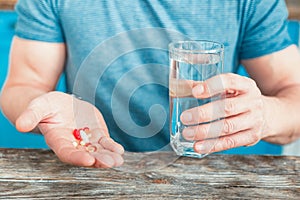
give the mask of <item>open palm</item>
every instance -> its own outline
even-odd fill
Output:
[[[30,131],[36,128],[44,135],[46,142],[50,148],[54,151],[61,161],[80,166],[103,167],[101,168],[120,166],[123,162],[122,155],[124,151],[123,147],[110,138],[106,124],[101,114],[97,108],[91,104],[64,93],[58,92],[51,92],[34,99],[16,121],[16,126],[19,131],[26,132]],[[73,130],[82,128],[85,127],[89,127],[89,145],[94,148],[89,149],[87,145],[73,145],[79,142],[73,135]]]

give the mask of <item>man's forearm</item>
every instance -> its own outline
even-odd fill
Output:
[[[286,144],[294,141],[300,137],[300,114],[299,116],[300,110],[300,85],[296,85],[288,87],[283,89],[274,97],[265,97],[265,105],[267,109],[266,116],[265,115],[266,121],[266,127],[265,134],[268,134],[270,136],[265,137],[264,140],[274,143],[281,144]]]
[[[36,88],[28,86],[13,86],[7,87],[8,86],[4,87],[1,96],[1,107],[3,112],[10,121],[14,124],[20,115],[27,107],[30,102],[35,98],[46,93],[46,91],[39,88]]]

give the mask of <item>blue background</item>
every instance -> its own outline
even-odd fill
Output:
[[[1,111],[0,116],[0,148],[48,148],[47,144],[46,144],[42,135],[29,133],[22,133],[18,132],[12,124],[5,118]],[[7,73],[9,52],[10,51],[10,47],[14,33],[14,29],[17,18],[16,13],[9,11],[0,11],[0,88],[3,84]],[[57,90],[65,91],[65,78],[63,75],[57,87]]]
[[[8,122],[4,116],[0,112],[0,148],[48,148],[44,140],[43,136],[35,134],[27,133],[20,133]],[[8,11],[1,11],[0,14],[0,88],[3,84],[7,73],[8,59],[11,41],[14,33],[14,29],[17,16],[14,12]],[[281,146],[271,144],[261,141],[256,145],[252,147],[243,147],[226,151],[221,153],[236,154],[271,154],[276,155],[281,154],[282,150]],[[294,43],[297,44],[299,43],[299,23],[295,21],[289,21],[289,32]],[[62,77],[57,87],[57,90],[65,91],[65,79],[66,78]],[[247,76],[246,71],[241,67],[238,72],[239,74]]]

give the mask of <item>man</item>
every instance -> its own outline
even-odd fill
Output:
[[[283,0],[254,1],[250,0],[173,1],[169,0],[128,2],[124,1],[36,0],[20,0],[16,8],[19,18],[11,53],[10,71],[1,95],[1,102],[4,113],[16,126],[19,131],[34,131],[43,133],[48,145],[62,161],[81,166],[108,167],[120,166],[123,162],[123,146],[130,151],[148,151],[168,149],[169,139],[168,120],[167,116],[168,98],[167,44],[172,41],[189,39],[218,41],[225,45],[225,62],[224,73],[216,78],[223,80],[222,88],[214,88],[213,93],[223,92],[230,95],[222,102],[225,106],[211,105],[224,110],[224,127],[219,138],[210,138],[210,131],[204,124],[184,133],[184,137],[189,140],[195,140],[195,151],[201,153],[216,152],[236,147],[253,145],[262,139],[276,144],[286,144],[298,138],[300,134],[300,119],[298,115],[300,108],[300,56],[296,46],[292,45],[288,36],[286,24],[287,11]],[[213,120],[209,119],[211,107],[203,106],[184,112],[181,118],[184,123],[191,124]],[[83,145],[73,144],[75,140],[72,132],[87,126],[92,131],[90,140],[97,150],[90,151]],[[208,90],[214,86],[214,78],[194,87],[194,97],[201,98],[209,96]],[[53,91],[65,66],[68,91],[78,97],[65,93]],[[233,74],[241,62],[246,68],[252,79]],[[211,142],[215,143],[212,150],[207,148]]]

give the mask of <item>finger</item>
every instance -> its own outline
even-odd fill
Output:
[[[194,147],[195,151],[201,154],[205,154],[209,153],[218,152],[238,147],[243,146],[247,146],[252,145],[257,143],[261,138],[257,131],[253,129],[247,129],[249,130],[242,131],[232,135],[226,136],[221,137],[216,139],[212,139],[201,141],[195,142]]]
[[[29,105],[25,111],[20,115],[16,121],[16,127],[18,131],[23,132],[28,132],[32,130],[44,119],[50,116],[50,109],[48,108],[48,104],[46,99],[42,97],[40,97],[38,98],[33,100]]]
[[[70,129],[60,128],[62,129],[54,129],[50,130],[44,134],[46,141],[48,145],[55,153],[62,162],[64,162],[75,165],[80,166],[93,166],[95,162],[95,158],[88,153],[88,152],[84,150],[79,148],[75,148],[73,144],[74,137],[72,134],[72,130]]]
[[[76,116],[74,120],[75,124],[74,123],[75,127],[80,128],[87,126],[89,127],[91,131],[95,132],[98,131],[105,134],[109,136],[108,130],[106,124],[102,115],[97,108],[93,106],[88,102],[83,101],[81,100],[75,99],[73,105],[74,103],[73,108]]]
[[[169,81],[169,95],[172,97],[191,97],[193,96],[192,91],[193,87],[197,86],[200,81],[196,81],[184,79],[179,79],[171,78]]]
[[[91,137],[90,138],[91,143],[98,143],[99,139],[102,137],[109,137],[109,135],[107,129],[96,128],[94,129],[89,130],[91,131],[90,134]]]
[[[78,166],[89,167],[93,166],[95,164],[96,160],[94,157],[87,152],[81,149],[77,149],[73,147],[75,146],[69,145],[71,146],[61,148],[57,151],[54,151],[61,161],[67,163]]]
[[[45,134],[46,141],[50,148],[54,151],[61,161],[71,164],[75,165],[88,167],[91,166],[106,168],[108,168],[121,165],[124,162],[122,157],[116,153],[115,153],[103,148],[102,144],[91,144],[96,147],[96,152],[87,152],[86,148],[79,145],[76,149],[73,145],[72,140],[74,140],[72,133],[71,135],[71,130],[67,129],[55,129],[50,131]]]
[[[249,111],[253,109],[257,110],[261,110],[263,107],[263,103],[260,98],[250,98],[242,95],[237,97],[221,100],[211,102],[198,107],[193,108],[185,111],[181,114],[180,118],[183,124],[187,125],[191,125],[208,122],[216,120],[227,117],[238,115]]]
[[[233,117],[225,118],[222,120],[220,120],[209,123],[196,126],[191,126],[184,129],[182,134],[186,140],[195,141],[209,139],[216,138],[228,135],[234,134],[241,131],[249,129],[253,127],[257,124],[257,120],[252,118],[256,117],[254,116],[249,112],[247,112],[240,115],[237,115]]]
[[[110,151],[105,149],[102,149],[102,150],[95,152],[91,153],[91,155],[95,157],[96,161],[94,165],[96,167],[107,168],[116,167],[122,165],[124,161],[121,155]]]
[[[58,140],[53,144],[52,142],[48,143],[51,148],[62,162],[63,162],[79,166],[84,166],[86,167],[93,166],[95,162],[95,158],[92,156],[87,152],[81,149],[76,149],[73,145],[69,140],[63,139],[62,138]]]
[[[254,80],[251,79],[246,77],[235,74],[229,73],[225,74],[223,74],[215,76],[203,82],[197,82],[195,86],[193,87],[192,92],[194,97],[199,98],[205,98],[212,97],[218,94],[225,93],[229,93],[229,94],[233,93],[236,96],[240,94],[250,93],[254,93],[255,92],[260,93]]]
[[[124,154],[124,150],[123,146],[122,146],[111,139],[111,138],[104,136],[105,137],[101,137],[98,142],[101,145],[106,149],[119,154],[121,155]]]

